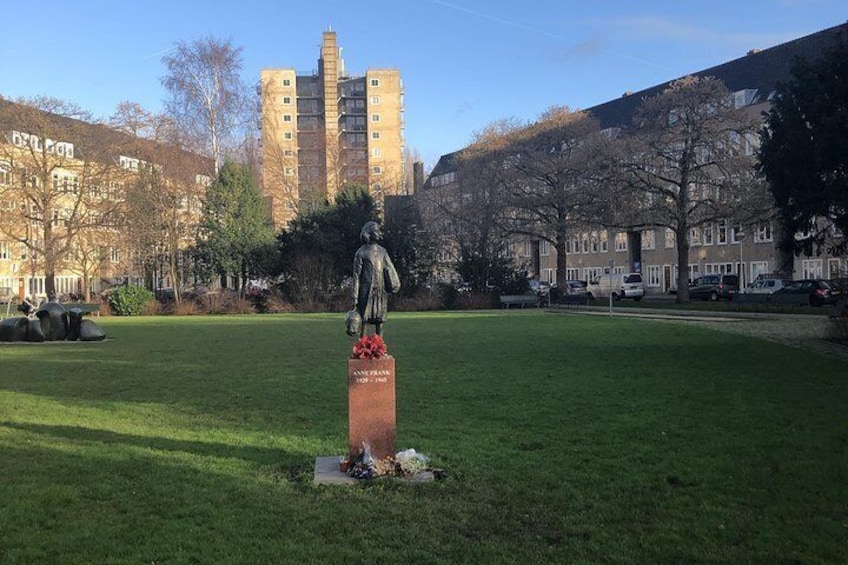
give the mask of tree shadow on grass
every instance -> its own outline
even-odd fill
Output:
[[[0,422],[0,426],[43,435],[48,435],[76,442],[89,442],[146,448],[161,451],[186,453],[192,455],[209,457],[238,459],[260,465],[286,465],[302,467],[312,463],[310,458],[315,455],[304,452],[295,452],[279,449],[251,446],[242,446],[223,443],[173,439],[120,433],[107,430],[64,425],[53,425],[13,422]]]

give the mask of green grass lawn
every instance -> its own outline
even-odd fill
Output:
[[[682,324],[512,311],[391,315],[386,337],[397,364],[398,449],[414,447],[447,471],[447,479],[425,485],[386,479],[349,487],[312,485],[314,457],[345,453],[347,434],[346,358],[350,347],[341,315],[213,317],[101,318],[110,339],[106,343],[0,344],[0,563],[532,563],[615,562],[840,563],[848,561],[848,371],[845,363],[771,343]]]

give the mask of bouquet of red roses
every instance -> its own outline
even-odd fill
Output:
[[[366,335],[360,338],[354,345],[352,351],[352,358],[357,359],[378,359],[384,357],[387,353],[386,346],[381,336],[376,335]]]

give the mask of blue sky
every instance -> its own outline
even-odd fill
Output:
[[[405,83],[406,144],[419,151],[429,169],[441,155],[461,148],[485,125],[501,118],[531,119],[552,105],[583,108],[742,56],[751,48],[765,48],[848,21],[846,0],[651,1],[503,0],[315,0],[308,2],[244,0],[237,2],[218,0],[148,0],[133,2],[109,0],[40,0],[36,2],[7,2],[2,11],[5,31],[0,36],[0,94],[9,98],[49,95],[69,100],[101,117],[107,117],[123,99],[137,102],[151,111],[159,111],[164,93],[158,80],[163,73],[161,58],[177,40],[189,41],[208,35],[230,39],[244,50],[244,79],[254,83],[262,68],[285,67],[309,72],[316,67],[322,31],[336,30],[348,71],[357,75],[372,67],[399,67]]]

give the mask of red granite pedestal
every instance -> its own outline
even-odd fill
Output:
[[[394,358],[388,356],[376,360],[361,359],[349,359],[348,364],[349,390],[349,454],[351,458],[358,456],[364,442],[370,445],[372,458],[379,459],[395,455],[396,439],[395,367]]]

